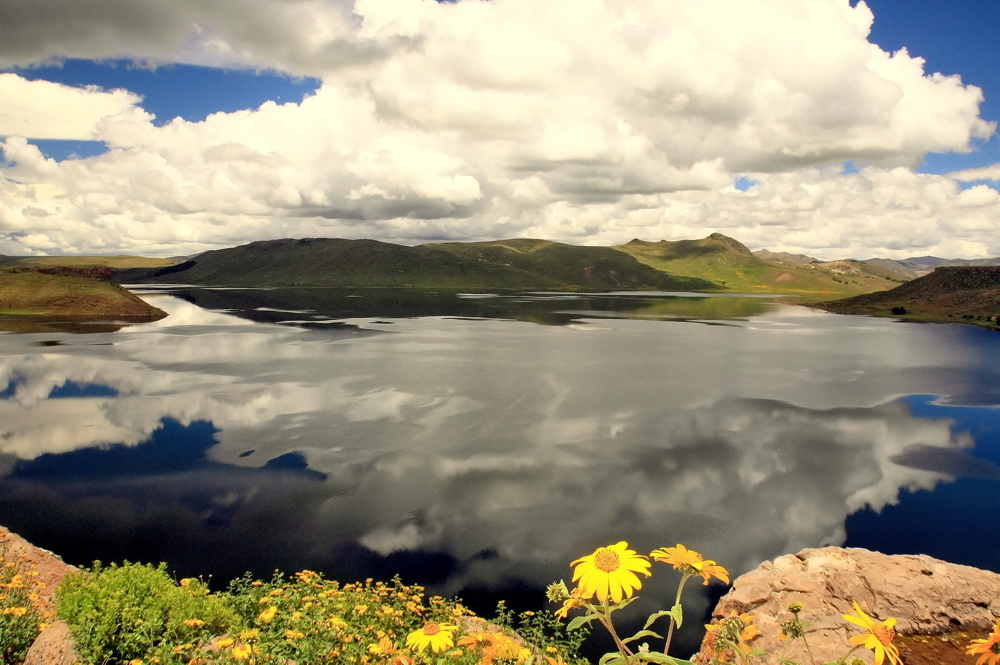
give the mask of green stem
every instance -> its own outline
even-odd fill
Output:
[[[663,651],[664,655],[668,654],[676,624],[675,618],[672,614],[668,631],[668,633]],[[685,572],[678,586],[674,606],[680,604],[683,589],[686,582],[692,575]]]
[[[816,665],[816,663],[810,648],[804,632],[803,631],[802,639],[808,656],[812,665]],[[854,651],[852,648],[848,655]]]
[[[860,647],[857,645],[855,645],[842,657],[837,661],[837,665],[845,665],[848,658]]]

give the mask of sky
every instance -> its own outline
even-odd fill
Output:
[[[454,0],[88,0],[7,0],[0,5],[0,254],[184,256],[264,239],[314,237],[370,238],[402,244],[532,237],[580,245],[618,245],[632,240],[682,240],[723,232],[751,248],[800,253],[819,258],[1000,257],[1000,0]]]

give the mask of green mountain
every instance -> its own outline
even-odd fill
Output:
[[[698,277],[715,283],[731,291],[747,293],[776,293],[799,294],[813,299],[852,295],[891,288],[908,278],[883,267],[852,260],[807,263],[765,259],[757,256],[738,241],[719,233],[714,233],[704,239],[692,240],[651,242],[636,240],[614,248],[632,256],[651,267],[677,275]]]
[[[814,306],[837,313],[895,316],[924,321],[953,321],[957,319],[975,322],[990,322],[990,317],[1000,316],[1000,266],[950,266],[937,268],[931,273],[889,290],[866,294],[831,302],[820,303]]]
[[[411,247],[369,240],[321,239],[287,239],[256,242],[233,248],[206,252],[179,264],[160,269],[118,271],[116,280],[123,283],[148,282],[238,286],[406,287],[460,289],[641,290],[719,290],[716,284],[691,276],[677,276],[642,263],[626,253],[607,247],[583,247],[541,240],[522,239],[475,243],[436,243]]]

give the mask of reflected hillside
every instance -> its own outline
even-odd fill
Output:
[[[772,300],[756,297],[716,296],[654,292],[604,293],[484,292],[424,291],[409,289],[343,289],[309,288],[235,289],[175,287],[167,289],[172,295],[205,309],[223,311],[260,323],[292,324],[304,327],[323,328],[357,319],[387,319],[433,317],[454,317],[515,320],[555,326],[566,325],[590,318],[699,320],[712,321],[738,320],[762,314],[774,305]]]

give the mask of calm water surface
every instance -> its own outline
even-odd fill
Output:
[[[921,325],[824,313],[772,297],[702,297],[691,294],[452,294],[310,290],[172,289],[140,292],[170,315],[159,322],[83,332],[0,333],[0,522],[79,565],[101,560],[166,561],[179,575],[212,573],[218,578],[311,568],[343,580],[393,575],[487,606],[499,597],[539,604],[545,584],[570,575],[568,562],[605,544],[625,539],[641,552],[682,542],[739,574],[777,555],[828,544],[870,547],[888,552],[917,552],[1000,571],[1000,533],[994,528],[1000,497],[1000,332],[960,325]],[[724,589],[715,586],[685,595],[692,606],[703,607]],[[664,569],[664,584],[648,591],[668,605],[675,582]]]

